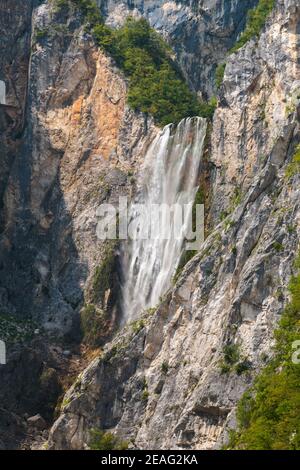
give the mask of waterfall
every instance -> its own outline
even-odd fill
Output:
[[[193,203],[197,189],[200,163],[202,156],[207,125],[204,118],[195,117],[182,120],[177,126],[171,125],[166,126],[154,140],[148,149],[140,176],[138,180],[136,196],[129,209],[129,220],[133,221],[140,216],[141,223],[134,228],[134,232],[143,230],[143,224],[147,224],[151,208],[154,204],[181,205]],[[161,297],[169,288],[184,248],[185,227],[184,222],[178,237],[170,239],[154,238],[139,239],[134,237],[123,245],[121,259],[124,282],[122,288],[122,295],[124,322],[133,321],[143,311],[157,305]],[[140,208],[142,203],[146,209],[142,216]],[[162,225],[168,221],[162,216]]]

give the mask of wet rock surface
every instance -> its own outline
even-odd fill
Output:
[[[113,430],[123,439],[129,440],[135,448],[152,449],[205,449],[220,448],[226,440],[228,429],[235,426],[234,410],[237,402],[272,352],[273,332],[288,299],[287,287],[292,271],[292,265],[299,241],[299,176],[288,179],[285,171],[299,141],[298,101],[289,106],[299,84],[296,25],[300,22],[298,2],[281,0],[277,5],[258,41],[252,41],[228,60],[218,108],[213,120],[211,159],[211,189],[212,193],[210,213],[213,228],[199,253],[186,266],[180,278],[155,313],[145,317],[141,331],[129,325],[82,374],[78,383],[67,394],[68,404],[50,432],[50,448],[83,448],[88,442],[90,429],[96,426],[105,430]],[[224,370],[224,348],[232,344],[239,352],[236,366]]]
[[[29,430],[28,418],[40,414],[49,427],[59,397],[84,367],[58,407],[59,415],[52,428],[47,446],[54,449],[79,449],[87,447],[90,429],[94,427],[115,432],[135,448],[172,449],[218,449],[226,440],[227,430],[235,424],[234,412],[237,401],[271,353],[274,328],[288,299],[287,285],[292,272],[292,263],[299,241],[299,175],[286,179],[286,169],[299,142],[299,81],[298,42],[299,6],[297,0],[279,0],[259,39],[251,41],[237,53],[229,55],[211,133],[208,159],[210,204],[207,218],[210,231],[202,249],[187,265],[156,311],[146,313],[140,325],[128,325],[113,338],[119,315],[115,292],[108,289],[95,308],[104,309],[108,305],[103,342],[110,340],[94,360],[86,358],[83,363],[77,346],[82,339],[80,312],[84,304],[92,302],[95,271],[105,258],[108,247],[96,238],[96,209],[101,202],[117,203],[119,195],[134,195],[134,178],[149,144],[158,131],[149,118],[132,112],[126,105],[126,81],[110,59],[95,47],[89,36],[85,34],[76,15],[56,17],[51,2],[24,3],[14,0],[0,8],[0,22],[16,20],[17,26],[9,39],[16,47],[0,56],[1,74],[13,59],[23,64],[18,75],[14,67],[0,78],[17,85],[7,87],[7,103],[16,109],[18,124],[16,129],[11,109],[0,112],[1,159],[4,163],[1,175],[0,301],[1,311],[12,325],[25,321],[24,331],[37,331],[36,338],[23,338],[18,328],[10,328],[8,364],[0,367],[0,448],[36,448],[44,446],[48,430]],[[156,29],[169,39],[187,78],[194,88],[210,95],[214,89],[214,69],[243,27],[246,10],[257,3],[232,1],[168,2],[158,0],[149,2],[100,2],[109,24],[118,25],[128,12],[145,15]],[[235,367],[222,373],[224,346],[239,345],[239,363],[247,361],[247,368],[240,374]],[[62,377],[70,375],[70,383],[62,383]]]

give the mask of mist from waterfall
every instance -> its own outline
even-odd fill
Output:
[[[129,209],[129,220],[133,221],[141,216],[139,204],[145,204],[147,213],[141,217],[142,223],[147,223],[151,208],[155,204],[166,204],[170,205],[179,204],[183,206],[194,201],[197,190],[200,163],[202,157],[207,126],[205,119],[198,117],[183,119],[177,126],[171,125],[166,126],[153,141],[147,152],[137,185],[137,191],[136,196]],[[185,229],[184,222],[178,237],[170,239],[135,239],[126,241],[122,248],[121,258],[123,277],[122,295],[124,323],[137,319],[141,312],[158,304],[162,295],[168,290],[184,249]],[[161,219],[162,226],[167,220]],[[136,226],[136,230],[141,230],[141,227]]]

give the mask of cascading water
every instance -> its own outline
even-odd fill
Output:
[[[129,220],[133,221],[139,217],[140,222],[132,232],[143,231],[143,224],[148,225],[151,208],[156,204],[166,204],[170,206],[177,204],[182,206],[189,203],[193,203],[197,189],[197,183],[200,163],[202,157],[207,125],[205,119],[195,117],[182,120],[177,126],[171,125],[166,126],[149,147],[141,173],[136,196],[129,210]],[[148,238],[142,239],[137,236],[125,243],[122,249],[122,268],[124,280],[122,288],[124,322],[133,321],[143,311],[158,304],[160,298],[168,289],[184,248],[185,228],[183,223],[179,235],[174,238]],[[162,226],[168,222],[167,217],[162,216],[161,222]],[[140,209],[142,204],[146,209],[142,215]]]

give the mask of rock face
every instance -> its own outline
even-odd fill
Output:
[[[113,26],[119,26],[129,14],[137,17],[142,15],[148,19],[151,25],[167,39],[175,50],[177,58],[187,80],[193,89],[207,96],[211,96],[215,90],[214,76],[217,63],[223,63],[227,51],[233,46],[237,37],[245,25],[247,11],[258,4],[258,0],[208,0],[185,0],[181,1],[175,0],[152,0],[148,1],[138,0],[117,1],[113,0],[97,0],[107,18],[107,23]]]
[[[3,102],[0,99],[0,161],[1,165],[0,184],[0,230],[3,231],[3,196],[6,188],[10,170],[14,159],[15,154],[18,150],[19,141],[18,137],[23,125],[28,81],[28,72],[30,52],[31,30],[31,17],[33,2],[30,0],[25,3],[17,0],[3,0],[0,6],[0,28],[1,32],[0,43],[0,80],[2,83],[1,88],[6,90],[5,102],[6,106],[2,106]],[[5,30],[5,34],[1,33]]]
[[[242,49],[228,59],[219,105],[213,123],[211,157],[211,204],[210,215],[213,229],[198,255],[188,263],[176,284],[168,293],[155,313],[148,313],[138,325],[129,325],[84,372],[66,395],[66,405],[51,431],[50,446],[55,449],[69,448],[76,449],[87,446],[90,428],[97,427],[106,430],[114,430],[120,438],[129,440],[133,447],[147,449],[205,449],[220,448],[226,439],[228,429],[234,425],[234,411],[236,403],[271,353],[273,331],[287,300],[287,285],[292,272],[292,263],[299,241],[300,225],[299,191],[299,175],[287,179],[286,168],[299,142],[299,65],[297,55],[297,30],[300,18],[299,3],[295,0],[277,0],[276,7],[258,41],[252,40]],[[224,369],[224,348],[229,345],[239,350],[236,367]]]
[[[50,366],[58,369],[58,382],[66,374],[67,366],[61,367],[59,361],[53,360],[51,345],[61,341],[78,344],[82,336],[80,325],[80,310],[85,303],[91,302],[94,274],[104,259],[107,247],[96,235],[97,218],[96,210],[101,202],[118,203],[118,195],[130,195],[134,188],[133,176],[148,145],[157,131],[150,118],[132,112],[126,105],[126,81],[109,59],[94,46],[90,36],[84,34],[80,16],[74,9],[58,14],[52,1],[42,2],[24,2],[15,0],[1,3],[0,20],[4,31],[10,30],[5,37],[1,34],[1,79],[6,83],[6,106],[0,105],[0,151],[1,165],[0,188],[1,213],[0,224],[0,337],[7,342],[8,365],[0,366],[1,394],[0,438],[8,448],[17,446],[27,430],[21,414],[45,413],[41,401],[52,406],[46,411],[48,423],[61,391],[60,383],[54,401],[44,394],[41,385],[44,369]],[[99,305],[108,316],[108,322],[104,326],[103,337],[109,335],[118,319],[118,309],[109,289],[105,294],[105,305]],[[27,347],[23,342],[28,342],[28,331],[33,331],[33,320],[40,339]],[[18,363],[24,365],[21,384]],[[23,395],[18,402],[11,390]],[[15,351],[15,342],[22,342]],[[26,364],[29,356],[33,364]],[[6,41],[14,46],[8,48]],[[12,425],[7,432],[9,420]]]
[[[226,440],[228,428],[234,426],[234,412],[237,401],[271,353],[273,331],[288,298],[287,287],[300,234],[299,175],[287,179],[286,169],[300,140],[299,127],[300,78],[298,53],[300,12],[298,0],[277,0],[275,8],[258,40],[252,40],[237,53],[229,56],[210,135],[209,156],[209,206],[207,217],[210,233],[201,250],[187,265],[156,311],[147,313],[138,323],[122,329],[77,379],[62,401],[61,413],[50,432],[49,447],[55,449],[79,449],[88,446],[90,428],[115,431],[120,438],[130,440],[134,448],[157,449],[218,449]],[[51,2],[9,0],[0,4],[0,23],[13,25],[5,39],[1,35],[0,79],[6,82],[6,106],[0,105],[0,147],[2,168],[0,182],[1,217],[0,222],[0,317],[10,315],[18,323],[33,319],[43,336],[27,346],[8,349],[8,366],[0,366],[1,385],[0,447],[16,447],[26,432],[26,417],[39,414],[50,423],[55,403],[46,403],[47,391],[51,387],[51,401],[56,401],[62,387],[56,369],[65,375],[68,354],[53,354],[53,343],[59,341],[80,343],[79,313],[84,303],[93,302],[94,277],[106,256],[107,246],[96,237],[97,207],[102,202],[117,204],[119,195],[133,195],[135,187],[133,176],[138,170],[149,144],[158,131],[150,118],[132,112],[126,105],[127,82],[110,59],[95,47],[91,37],[83,31],[78,13],[73,8],[58,13]],[[191,87],[210,96],[214,90],[214,70],[245,24],[246,11],[256,4],[257,0],[148,1],[117,2],[112,0],[98,0],[109,24],[119,25],[129,12],[147,17],[153,26],[169,39]],[[117,274],[97,307],[109,314],[106,339],[111,338],[113,327],[118,321],[118,278]],[[238,364],[224,371],[224,349],[227,344],[239,350]],[[18,392],[22,387],[23,399],[19,400]],[[69,351],[69,342],[62,350]],[[7,47],[6,40],[15,47]]]
[[[125,105],[126,85],[124,79],[112,66],[110,60],[94,47],[81,28],[80,20],[75,13],[67,16],[56,14],[51,2],[47,2],[34,9],[26,124],[20,145],[12,166],[4,197],[5,210],[1,244],[1,269],[0,276],[4,302],[2,309],[23,316],[26,311],[43,325],[46,330],[62,335],[71,331],[78,318],[78,308],[82,303],[90,278],[101,261],[104,244],[96,238],[96,207],[104,201],[114,203],[118,201],[118,194],[130,194],[132,187],[131,176],[155,127],[143,116],[134,115]],[[12,98],[8,89],[8,102]],[[14,292],[23,292],[15,297]]]

